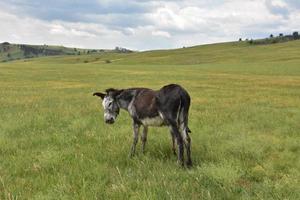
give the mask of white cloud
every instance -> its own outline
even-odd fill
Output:
[[[287,7],[287,6],[286,2],[285,2],[281,0],[272,0],[270,1],[271,5],[284,8]]]
[[[69,37],[75,36],[84,37],[94,38],[97,36],[94,34],[90,33],[86,31],[82,31],[72,27],[68,28],[60,24],[53,24],[51,25],[50,26],[50,34],[57,35],[63,35]]]
[[[113,38],[119,38],[121,34],[119,31],[110,30],[101,25],[89,23],[75,23],[60,21],[56,21],[48,22],[38,19],[18,17],[18,16],[1,11],[0,14],[1,27],[0,36],[0,40],[4,41],[8,41],[16,43],[46,44],[86,47],[95,48],[97,47],[102,48],[113,48],[112,43],[109,39]],[[101,40],[101,43],[98,41]]]
[[[48,13],[49,16],[42,18],[32,14],[20,11],[22,7],[13,3],[15,1],[7,1],[11,4],[0,3],[0,41],[6,41],[18,43],[46,44],[53,44],[91,48],[112,48],[119,46],[136,49],[171,48],[208,43],[236,40],[240,37],[256,38],[261,37],[266,37],[271,33],[276,34],[280,32],[287,33],[294,31],[300,31],[300,2],[293,0],[225,0],[221,1],[215,0],[208,1],[200,0],[166,1],[136,1],[132,1],[126,5],[126,2],[117,0],[118,1],[106,1],[101,3],[101,8],[90,8],[92,12],[88,12],[89,8],[85,7],[81,13],[80,8],[72,7],[73,10],[78,10],[77,17],[80,16],[80,20],[69,15],[69,10],[66,15],[62,15],[63,12],[57,13]],[[96,0],[89,4],[97,7]],[[57,1],[55,6],[58,7],[60,3]],[[110,9],[113,11],[109,14]]]
[[[154,30],[153,32],[152,30],[152,35],[155,36],[160,36],[168,38],[172,37],[171,36],[168,32],[164,31]]]

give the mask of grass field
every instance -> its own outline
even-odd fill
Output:
[[[245,43],[232,43],[209,45],[175,50],[155,51],[127,54],[115,54],[51,57],[5,63],[0,63],[0,199],[169,199],[300,199],[300,42],[290,42],[264,46],[250,46]],[[132,160],[128,158],[132,137],[131,119],[126,112],[122,112],[114,125],[106,125],[103,121],[103,112],[99,100],[91,94],[109,87],[123,88],[140,86],[158,89],[167,83],[179,83],[188,90],[192,99],[190,114],[190,127],[192,131],[192,157],[195,165],[189,170],[180,168],[176,163],[176,159],[171,150],[171,139],[167,128],[150,128],[145,156],[141,153],[139,144],[137,154]],[[104,64],[108,58],[112,63]]]

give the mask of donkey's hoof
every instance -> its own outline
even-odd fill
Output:
[[[186,162],[187,167],[189,168],[193,167],[191,166],[193,165],[191,160],[190,160]]]
[[[177,155],[176,150],[173,150],[173,154],[176,156]]]
[[[144,150],[143,148],[141,152],[143,153],[141,154],[143,154],[147,153],[146,152],[145,148]]]
[[[135,153],[131,153],[133,152],[129,153],[128,157],[131,158],[133,158],[135,155]]]
[[[178,159],[177,163],[180,167],[184,167],[184,162],[179,160]]]

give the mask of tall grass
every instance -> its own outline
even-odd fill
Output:
[[[144,58],[145,64],[125,64],[114,62],[107,64],[100,62],[102,58],[96,62],[73,62],[75,57],[46,58],[0,64],[0,199],[300,199],[300,194],[300,151],[300,80],[299,57],[289,57],[276,61],[276,56],[254,59],[250,62],[241,61],[234,63],[231,59],[215,62],[190,65],[186,64],[147,64],[148,57],[143,53],[135,58],[140,63]],[[167,128],[150,128],[146,150],[144,156],[138,148],[137,155],[129,160],[128,155],[132,139],[132,131],[130,118],[126,112],[122,112],[114,125],[106,125],[103,121],[103,114],[100,101],[91,94],[109,87],[123,88],[140,86],[158,89],[167,83],[179,83],[188,90],[192,98],[190,121],[194,167],[189,170],[183,169],[176,164],[176,159],[171,150],[171,139]],[[289,51],[297,49],[291,44]],[[86,56],[75,58],[85,60]],[[211,52],[218,47],[212,46]],[[89,59],[97,60],[90,55]],[[220,45],[220,53],[224,47]]]

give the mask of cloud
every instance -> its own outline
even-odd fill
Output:
[[[298,10],[300,9],[300,1],[298,0],[285,0],[286,3],[292,8]]]
[[[159,36],[163,37],[170,38],[171,36],[168,32],[156,30],[154,30],[153,32],[152,30],[152,35],[155,36]]]
[[[45,20],[52,20],[77,21],[81,21],[83,16],[90,14],[125,14],[144,13],[148,11],[150,6],[144,3],[139,3],[135,1],[128,1],[125,3],[121,0],[89,0],[85,1],[75,0],[76,1],[68,0],[55,0],[47,1],[25,0],[7,0],[4,2],[2,2],[2,6],[4,6],[14,12],[26,14],[30,16]]]
[[[290,14],[289,8],[287,4],[287,3],[281,0],[267,0],[266,3],[267,8],[274,14],[277,15],[281,15],[286,18],[288,18],[289,13]]]
[[[89,0],[85,1],[57,0],[52,1],[18,0],[7,0],[0,3],[0,41],[8,41],[17,43],[54,44],[91,48],[112,48],[119,46],[143,50],[157,48],[171,48],[201,44],[236,40],[241,37],[253,38],[266,37],[271,33],[276,34],[281,32],[289,33],[300,28],[300,2],[296,0],[213,0],[209,1],[195,0],[170,1],[166,0],[133,0],[129,1],[113,0]]]

